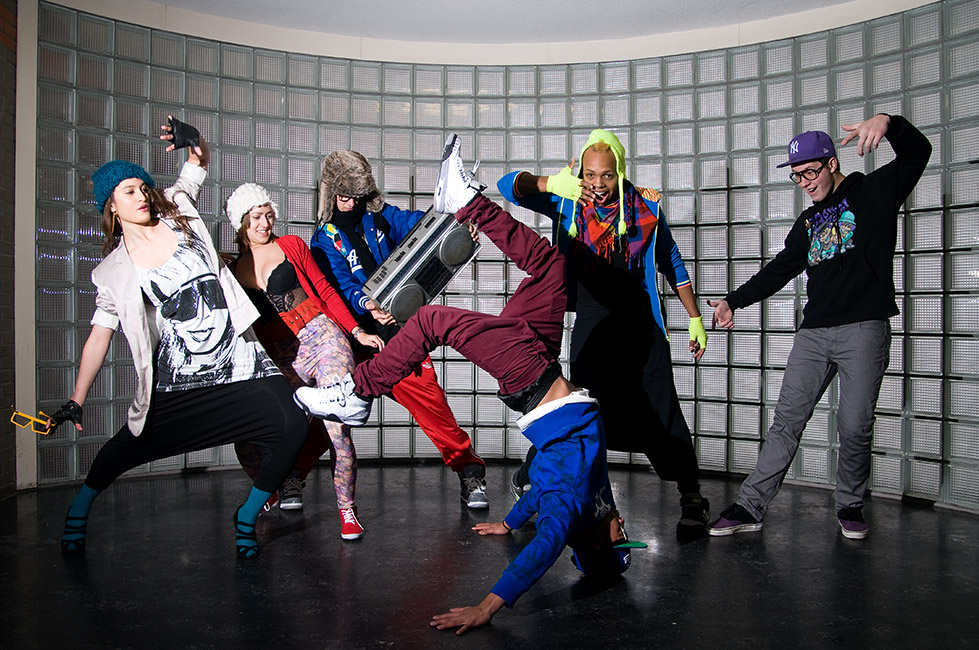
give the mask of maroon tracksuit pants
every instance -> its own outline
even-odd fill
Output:
[[[434,349],[440,345],[448,345],[494,377],[499,383],[501,395],[511,394],[529,386],[559,357],[567,301],[565,259],[558,249],[487,198],[480,195],[454,215],[460,223],[471,219],[528,277],[524,279],[499,316],[436,305],[422,307],[374,358],[357,366],[353,374],[357,393],[364,397],[377,397],[387,393]]]

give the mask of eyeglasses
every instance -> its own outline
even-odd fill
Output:
[[[789,177],[794,183],[799,184],[803,178],[810,181],[815,180],[828,163],[828,159],[823,161],[821,165],[816,168],[806,169],[800,172],[790,172]]]
[[[356,197],[342,195],[337,193],[336,198],[336,199],[341,202],[355,201]]]
[[[39,415],[44,418],[43,420],[18,411],[11,405],[12,413],[10,422],[21,428],[31,427],[32,431],[43,436],[48,434],[52,431],[48,426],[48,420],[53,421],[53,419],[42,411],[39,411]],[[37,427],[40,425],[40,429]]]

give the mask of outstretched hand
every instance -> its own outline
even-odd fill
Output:
[[[714,313],[712,319],[712,329],[719,327],[726,329],[732,329],[734,325],[733,318],[733,311],[725,299],[718,300],[707,300],[708,305],[714,308]]]
[[[481,535],[505,535],[510,533],[512,530],[505,527],[502,522],[481,522],[472,527],[472,530],[477,532]]]
[[[450,628],[459,627],[457,635],[463,634],[466,630],[487,624],[493,616],[504,604],[503,599],[490,592],[479,605],[450,609],[450,612],[434,616],[430,622],[430,626],[435,627],[440,630]]]
[[[853,125],[841,125],[844,130],[850,133],[841,141],[841,146],[846,146],[853,138],[858,138],[858,155],[862,156],[866,153],[876,150],[881,140],[887,132],[890,122],[890,116],[879,114],[873,117]]]

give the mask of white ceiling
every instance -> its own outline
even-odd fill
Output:
[[[568,43],[639,37],[709,28],[762,20],[855,3],[851,0],[476,0],[346,0],[283,0],[277,3],[266,0],[164,0],[163,4],[200,13],[283,28],[305,30],[327,34],[396,41],[494,44],[509,43]]]

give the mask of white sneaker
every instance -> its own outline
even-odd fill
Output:
[[[322,419],[336,421],[353,426],[363,425],[369,417],[371,409],[371,402],[363,399],[356,395],[354,391],[355,386],[351,374],[347,373],[343,378],[335,377],[335,382],[331,385],[320,387],[301,387],[295,391],[294,400],[307,414],[311,414]]]
[[[453,214],[464,207],[480,192],[486,187],[474,180],[474,173],[478,165],[478,161],[471,172],[466,172],[459,153],[461,142],[456,134],[450,134],[445,144],[433,201],[433,210],[446,214]]]

